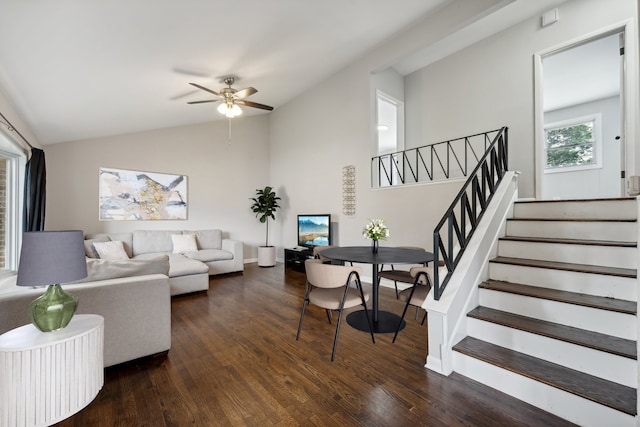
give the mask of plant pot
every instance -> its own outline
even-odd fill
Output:
[[[258,249],[258,267],[274,267],[276,263],[276,250],[275,246],[259,246]]]

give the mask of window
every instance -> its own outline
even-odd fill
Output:
[[[601,114],[589,116],[550,124],[545,127],[545,173],[563,172],[602,167],[602,159],[600,131]]]
[[[404,103],[378,90],[376,94],[376,105],[377,155],[382,156],[380,164],[381,186],[393,185],[398,183],[401,172],[398,168],[402,168],[401,160],[398,156],[393,154],[403,149],[404,133]]]
[[[26,156],[13,143],[10,139],[0,132],[0,274],[17,270],[19,254],[19,244],[22,228],[22,214],[21,203],[24,178],[24,168],[26,161]]]

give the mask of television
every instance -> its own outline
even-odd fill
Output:
[[[326,246],[331,245],[332,240],[331,229],[331,218],[330,214],[300,214],[297,218],[298,246],[303,247],[312,248],[318,246]]]

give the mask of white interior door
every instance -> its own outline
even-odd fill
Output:
[[[619,126],[620,132],[616,137],[616,139],[619,143],[620,147],[620,162],[621,166],[620,181],[620,195],[623,196],[627,193],[625,187],[626,181],[626,125],[625,121],[626,113],[625,106],[626,102],[625,69],[625,32],[618,33],[619,41],[619,74],[620,96],[620,122]]]
[[[542,99],[540,116],[544,122],[543,147],[536,152],[542,157],[538,163],[541,170],[539,181],[542,199],[568,199],[620,197],[624,192],[624,186],[620,184],[624,168],[624,139],[622,123],[624,119],[622,107],[624,98],[624,58],[621,54],[620,39],[624,39],[622,31],[604,35],[548,53],[542,57]]]

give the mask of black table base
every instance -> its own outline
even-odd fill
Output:
[[[369,316],[372,320],[374,333],[395,333],[397,327],[401,319],[400,316],[390,312],[382,311],[378,311],[378,321],[373,323],[373,313],[369,310]],[[364,310],[353,312],[347,315],[347,323],[354,328],[365,332],[369,332],[369,327]],[[400,330],[404,329],[406,323],[403,319]]]

